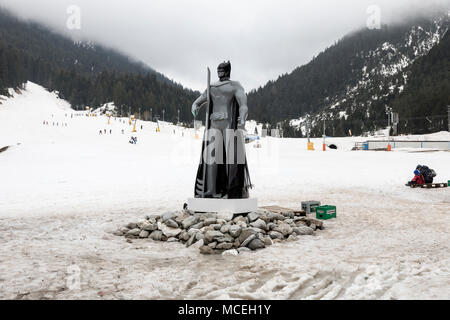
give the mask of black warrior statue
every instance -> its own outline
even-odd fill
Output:
[[[231,70],[231,62],[224,62],[218,66],[218,74],[220,81],[214,83],[210,83],[210,72],[208,68],[208,81],[207,90],[193,103],[192,112],[195,118],[202,106],[206,106],[206,127],[203,140],[202,155],[196,179],[195,190],[195,198],[244,199],[249,198],[249,190],[252,186],[250,180],[245,152],[245,124],[248,114],[247,97],[244,89],[239,82],[230,80]]]

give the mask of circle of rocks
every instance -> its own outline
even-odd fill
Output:
[[[115,236],[123,236],[129,239],[144,239],[148,238],[155,241],[180,242],[189,247],[198,248],[202,254],[212,254],[237,255],[242,252],[262,249],[275,243],[283,241],[295,241],[299,236],[314,235],[315,231],[324,229],[323,221],[302,216],[300,212],[288,212],[278,213],[263,209],[244,215],[234,215],[230,213],[195,213],[188,210],[169,212],[162,214],[147,215],[143,220],[136,223],[130,223],[114,232]]]

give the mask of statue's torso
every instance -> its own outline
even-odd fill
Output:
[[[236,90],[234,81],[226,81],[213,83],[212,82],[210,91],[213,104],[213,108],[211,116],[211,120],[223,120],[228,119],[231,115],[231,110],[232,102],[234,98]]]

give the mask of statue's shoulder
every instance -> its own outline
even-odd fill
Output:
[[[244,89],[240,82],[238,81],[230,81],[232,86],[235,90],[244,90]]]

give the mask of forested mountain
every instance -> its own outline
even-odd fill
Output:
[[[385,26],[380,30],[362,30],[346,36],[317,56],[309,63],[249,94],[249,104],[252,108],[252,113],[259,121],[274,124],[281,122],[290,136],[299,136],[300,132],[287,127],[286,119],[300,119],[292,122],[298,129],[305,129],[308,113],[312,126],[312,135],[320,137],[323,133],[323,120],[326,119],[327,135],[342,136],[350,134],[357,135],[387,126],[386,106],[393,107],[400,117],[399,132],[423,133],[432,131],[447,130],[447,123],[439,116],[446,115],[449,102],[448,81],[449,77],[448,60],[448,35],[449,19],[446,15],[429,19],[418,19],[399,25]],[[426,118],[435,120],[431,126]]]
[[[180,85],[173,82],[141,63],[133,61],[127,57],[113,50],[89,43],[75,42],[65,37],[54,33],[35,23],[22,21],[14,17],[5,11],[0,11],[0,94],[7,94],[6,88],[19,87],[28,80],[41,85],[52,91],[58,91],[61,97],[69,101],[75,109],[82,109],[86,106],[97,107],[109,102],[114,101],[117,106],[123,106],[126,111],[130,106],[134,114],[140,107],[142,111],[153,109],[153,115],[160,114],[165,109],[165,119],[174,120],[177,116],[177,110],[180,109],[180,118],[191,121],[190,106],[198,93],[185,89]]]
[[[445,124],[448,123],[446,106],[450,105],[450,33],[448,30],[439,44],[432,49],[427,55],[420,58],[410,67],[408,82],[404,91],[393,100],[393,108],[406,119],[400,122],[400,126],[404,125],[410,132],[419,133],[442,130],[446,128]],[[424,121],[423,116],[427,116]]]

